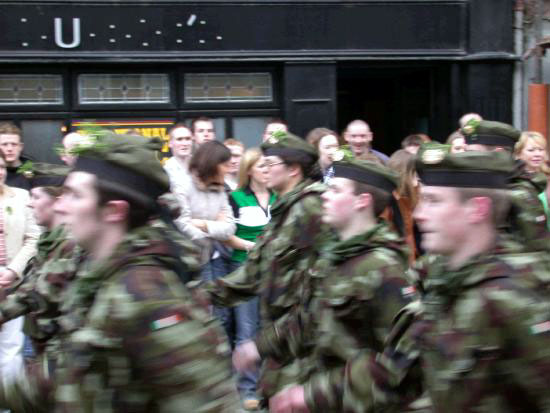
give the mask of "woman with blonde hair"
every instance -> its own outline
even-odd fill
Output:
[[[531,131],[527,131],[522,133],[514,148],[514,156],[525,163],[525,170],[529,173],[536,174],[534,173],[543,172],[547,173],[545,163],[548,158],[547,151],[547,142],[543,135],[537,132]]]
[[[259,148],[252,148],[245,151],[242,158],[238,175],[238,189],[231,193],[229,199],[237,225],[236,234],[227,242],[233,249],[229,270],[234,272],[247,258],[247,254],[254,245],[256,238],[261,234],[271,217],[270,208],[277,196],[267,188],[267,176],[268,168]],[[226,309],[223,321],[232,347],[251,339],[255,336],[259,326],[259,303],[257,297],[236,307]],[[258,376],[256,372],[248,372],[239,375],[237,385],[245,410],[254,410],[260,405],[256,392]],[[234,326],[234,330],[230,327]]]

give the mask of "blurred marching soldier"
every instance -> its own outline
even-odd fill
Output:
[[[260,301],[261,325],[266,328],[287,317],[291,309],[298,304],[304,289],[305,274],[318,258],[322,246],[333,239],[331,229],[321,221],[321,201],[320,196],[324,188],[321,184],[315,184],[308,177],[313,170],[318,158],[315,148],[300,138],[289,133],[276,132],[261,145],[269,171],[267,187],[277,192],[278,199],[271,209],[271,220],[249,254],[246,262],[235,272],[204,285],[212,298],[214,304],[222,306],[235,305],[259,295]],[[300,361],[281,360],[277,361],[267,358],[260,375],[259,388],[264,397],[269,397],[289,383],[296,382],[303,371]]]
[[[58,196],[61,195],[63,182],[69,171],[68,167],[48,164],[27,162],[20,169],[20,173],[24,174],[30,183],[31,200],[30,204],[37,224],[44,228],[37,242],[37,253],[29,262],[23,274],[23,282],[7,298],[0,303],[0,324],[26,314],[23,332],[32,340],[35,349],[39,355],[46,350],[53,355],[58,349],[58,341],[52,339],[58,332],[57,318],[63,291],[74,278],[80,255],[74,241],[70,239],[60,218],[54,211],[54,205]],[[48,361],[47,356],[43,362]]]
[[[529,173],[525,168],[525,164],[518,160],[516,164],[516,169],[510,180],[508,187],[511,191],[512,205],[510,215],[507,221],[507,230],[511,232],[515,239],[532,251],[548,251],[550,247],[550,232],[547,228],[546,217],[543,206],[538,197],[544,190],[546,186],[546,177],[540,173]],[[514,146],[520,137],[522,133],[510,125],[499,122],[475,119],[470,121],[460,130],[465,137],[468,151],[502,151],[512,156]]]
[[[404,272],[407,267],[408,253],[403,240],[379,216],[392,200],[392,192],[397,186],[397,177],[392,171],[383,166],[367,161],[353,159],[352,153],[344,161],[345,151],[337,151],[334,156],[338,160],[333,163],[334,175],[322,196],[323,220],[337,232],[339,240],[326,247],[317,263],[307,274],[308,285],[304,289],[301,303],[289,317],[262,330],[255,340],[241,346],[234,355],[235,364],[242,368],[250,368],[259,357],[270,357],[276,360],[292,357],[301,357],[305,351],[309,356],[302,364],[307,373],[295,386],[283,390],[270,400],[270,410],[285,411],[295,397],[305,397],[304,386],[310,389],[325,385],[332,376],[339,376],[347,361],[351,360],[362,348],[380,352],[396,312],[409,302],[412,290],[404,278]],[[330,398],[330,388],[325,395]]]
[[[430,262],[426,278],[417,279],[421,299],[407,306],[397,315],[383,351],[366,351],[348,363],[341,373],[333,375],[320,386],[305,388],[305,404],[294,398],[292,412],[323,411],[347,411],[362,401],[362,411],[401,411],[426,388],[431,396],[434,412],[547,412],[550,405],[548,386],[550,382],[550,310],[548,304],[534,290],[525,287],[523,279],[531,269],[520,257],[515,261],[495,251],[499,235],[497,225],[506,215],[509,204],[505,188],[515,165],[505,154],[470,152],[448,155],[437,150],[426,152],[417,162],[417,170],[422,183],[419,203],[414,214],[422,232],[422,243],[427,252],[438,255]]]
[[[59,324],[61,328],[61,350],[54,377],[47,378],[42,370],[32,369],[12,383],[5,383],[0,399],[4,407],[17,411],[104,412],[235,412],[237,397],[231,377],[229,349],[220,326],[208,312],[208,305],[204,298],[190,292],[179,279],[188,280],[196,269],[186,257],[180,257],[181,250],[171,238],[174,234],[161,225],[151,225],[152,219],[161,213],[157,198],[169,189],[168,177],[155,156],[161,145],[159,141],[135,136],[114,135],[106,133],[77,148],[78,160],[65,182],[64,191],[56,206],[72,236],[88,255],[86,265],[80,268],[64,297]]]

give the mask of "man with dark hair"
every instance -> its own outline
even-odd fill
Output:
[[[508,187],[511,191],[512,208],[507,221],[504,225],[517,241],[525,245],[531,251],[548,251],[550,247],[550,231],[548,231],[544,208],[538,197],[544,190],[546,186],[546,177],[542,174],[536,174],[528,173],[525,169],[525,164],[517,159],[515,172],[511,177]],[[510,125],[500,122],[474,119],[469,121],[460,131],[465,137],[467,151],[502,152],[512,159],[514,146],[521,136],[521,132]]]
[[[21,156],[24,147],[23,143],[21,130],[14,124],[9,122],[0,123],[0,149],[5,157],[7,173],[5,184],[9,186],[30,190],[30,184],[27,178],[21,174],[17,174],[17,169],[27,160]]]
[[[215,130],[213,122],[210,118],[204,116],[193,120],[191,127],[193,134],[194,142],[197,146],[202,144],[207,141],[216,140],[216,135]]]
[[[303,393],[294,392],[291,402],[293,410],[271,410],[275,413],[284,411],[317,412],[411,411],[409,404],[425,390],[430,394],[434,412],[545,412],[550,404],[548,385],[550,381],[550,314],[547,301],[522,281],[533,272],[529,254],[512,257],[499,253],[497,223],[506,208],[506,183],[513,170],[512,160],[503,155],[472,152],[446,155],[442,149],[425,150],[416,164],[421,183],[420,200],[414,213],[422,232],[422,246],[432,255],[423,277],[415,277],[419,299],[398,312],[383,348],[364,351],[327,379],[307,385]]]
[[[290,357],[308,356],[303,365],[307,367],[299,383],[282,391],[270,400],[270,409],[285,411],[293,406],[287,404],[303,391],[305,383],[321,383],[343,367],[363,349],[381,349],[396,312],[409,302],[410,288],[403,275],[407,265],[407,249],[401,237],[377,216],[389,205],[397,183],[397,175],[382,166],[367,161],[355,160],[350,156],[334,162],[334,176],[322,196],[323,204],[322,220],[333,228],[338,235],[338,241],[326,248],[313,269],[309,272],[307,294],[303,294],[300,304],[288,318],[261,330],[254,342],[248,342],[238,348],[233,357],[236,365],[245,368],[252,368],[260,356],[281,360]],[[340,153],[336,151],[335,158],[342,157]]]
[[[62,353],[52,382],[45,386],[42,371],[32,370],[33,385],[14,384],[20,394],[39,393],[35,399],[28,397],[25,405],[48,411],[93,412],[166,412],[170,411],[193,412],[208,411],[235,412],[237,397],[231,378],[228,345],[218,324],[209,313],[208,304],[203,298],[192,294],[182,282],[190,279],[191,273],[197,269],[177,245],[176,231],[169,232],[166,225],[151,225],[151,221],[163,212],[156,200],[169,188],[168,177],[155,156],[161,145],[159,141],[140,137],[107,133],[77,149],[78,159],[64,186],[64,193],[56,205],[75,241],[89,254],[89,264],[78,273],[64,299],[59,322],[62,329]],[[20,412],[21,404],[12,407],[10,395],[6,395],[8,407]],[[45,395],[39,392],[52,391]]]
[[[278,199],[271,209],[272,219],[248,256],[248,260],[239,269],[225,277],[205,285],[215,305],[226,306],[235,305],[259,295],[260,299],[261,324],[266,328],[287,316],[289,312],[299,301],[307,271],[319,257],[322,246],[331,241],[333,237],[329,227],[321,221],[321,194],[324,186],[314,183],[308,176],[317,161],[317,152],[313,147],[302,139],[289,133],[278,132],[261,145],[269,170],[267,186],[278,194]],[[268,398],[288,384],[297,381],[302,369],[299,360],[289,363],[267,359],[260,379],[259,386],[264,397]]]

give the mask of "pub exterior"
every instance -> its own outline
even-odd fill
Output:
[[[238,137],[249,146],[258,144],[265,122],[273,117],[286,119],[292,131],[303,136],[310,129],[321,125],[339,131],[352,119],[363,118],[372,126],[376,149],[392,153],[405,135],[420,131],[442,141],[456,127],[458,117],[465,112],[477,112],[490,119],[512,122],[513,81],[516,62],[513,33],[514,4],[511,0],[261,1],[101,1],[35,1],[3,1],[0,6],[0,20],[4,35],[0,37],[0,120],[14,120],[23,128],[26,156],[43,161],[57,161],[52,148],[59,143],[63,133],[92,121],[120,132],[134,128],[149,136],[164,137],[170,124],[203,115],[214,119],[218,138]]]

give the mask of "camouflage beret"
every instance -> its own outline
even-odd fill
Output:
[[[290,133],[281,131],[276,131],[266,141],[261,144],[261,149],[265,156],[280,156],[283,160],[288,156],[301,158],[307,163],[315,163],[318,159],[318,153],[315,147],[310,144],[303,139]]]
[[[71,169],[68,166],[62,165],[43,163],[38,163],[27,161],[16,171],[29,179],[31,188],[50,186],[61,186]]]
[[[440,186],[474,188],[505,188],[514,171],[515,166],[513,161],[508,154],[500,152],[480,152],[474,151],[454,154],[443,153],[438,156],[427,151],[416,159],[416,169],[421,183],[428,186]]]
[[[334,172],[334,177],[340,177],[350,179],[354,181],[370,185],[391,193],[392,191],[396,189],[399,183],[399,179],[397,173],[386,167],[374,162],[354,158],[352,153],[344,149],[339,149],[333,156],[334,161],[332,165]]]
[[[468,122],[461,130],[467,144],[479,144],[495,146],[503,146],[512,148],[519,139],[521,134],[521,132],[509,124],[493,121],[485,121],[487,120],[478,121],[474,119]]]
[[[131,135],[119,135],[109,132],[104,132],[91,138],[74,148],[73,151],[78,157],[73,170],[95,174],[99,182],[112,189],[138,199],[155,203],[158,197],[169,190],[169,179],[157,157],[157,153],[162,147],[160,140]]]

